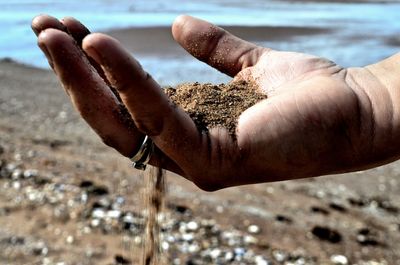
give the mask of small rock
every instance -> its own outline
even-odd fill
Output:
[[[98,208],[107,209],[111,209],[112,204],[110,200],[106,197],[103,197],[97,201],[94,202],[92,206],[92,209]]]
[[[83,180],[79,185],[80,188],[88,188],[93,186],[94,184],[92,181],[88,180]]]
[[[250,225],[247,230],[248,230],[249,233],[253,234],[257,234],[261,232],[261,230],[259,226],[255,225]]]
[[[235,256],[239,257],[243,257],[245,255],[246,251],[244,248],[235,248],[234,251]]]
[[[8,238],[5,238],[5,239],[1,241],[3,242],[11,245],[21,245],[25,244],[25,238],[23,237],[16,236],[12,236]]]
[[[101,222],[99,219],[92,219],[94,220],[90,221],[90,226],[93,227],[99,227]]]
[[[177,213],[183,214],[187,214],[191,212],[191,210],[187,207],[183,205],[176,205],[175,204],[174,209]]]
[[[116,265],[130,265],[131,263],[131,261],[130,260],[126,258],[121,255],[116,255],[114,259],[115,259],[115,261]]]
[[[210,254],[211,258],[215,260],[216,259],[220,256],[222,252],[221,251],[220,249],[215,249],[211,250]]]
[[[273,256],[276,261],[281,263],[285,261],[286,260],[288,256],[287,253],[284,252],[280,250],[274,250],[272,253]]]
[[[20,189],[22,185],[21,186],[21,182],[17,181],[13,181],[12,183],[12,187],[17,190],[19,190]]]
[[[389,213],[393,214],[397,214],[399,213],[399,209],[396,206],[392,205],[390,201],[382,199],[375,199],[378,205],[378,207],[388,212]]]
[[[312,206],[314,207],[311,207],[311,212],[320,214],[325,215],[329,215],[330,213],[329,211],[321,207],[316,206]]]
[[[199,243],[198,245],[195,241],[194,243],[189,245],[188,250],[189,253],[196,253],[200,251],[200,248]]]
[[[264,257],[260,256],[256,256],[254,259],[256,265],[268,265],[270,264]]]
[[[190,222],[186,224],[188,225],[186,226],[188,231],[197,231],[199,227],[198,223],[193,221]]]
[[[352,206],[359,207],[363,207],[370,203],[369,202],[367,199],[363,198],[349,198],[348,201]]]
[[[94,211],[93,209],[92,216],[93,218],[98,219],[104,219],[106,216],[106,212],[102,209],[95,209]]]
[[[45,243],[43,242],[39,242],[33,247],[32,251],[34,255],[39,256],[46,256],[48,254],[49,250]]]
[[[34,169],[28,169],[23,172],[23,177],[26,178],[34,178],[38,176],[38,171]]]
[[[348,264],[348,260],[346,256],[342,255],[332,255],[330,258],[331,262],[336,265],[346,265]]]
[[[222,214],[224,211],[225,210],[223,206],[219,205],[216,207],[216,212],[220,214]]]
[[[52,140],[48,143],[50,147],[50,148],[55,149],[57,149],[59,147],[65,146],[70,144],[70,142],[66,140],[62,140],[54,139],[56,140]]]
[[[331,209],[341,212],[347,212],[347,209],[343,206],[339,204],[335,203],[330,203],[329,206]]]
[[[368,228],[363,228],[358,231],[357,240],[357,241],[360,245],[367,246],[376,246],[380,245],[380,244],[376,238],[376,234],[372,233]]]
[[[182,234],[182,240],[185,241],[193,241],[194,237],[195,236],[191,233],[184,233],[186,234]]]
[[[91,186],[87,188],[87,192],[92,195],[97,196],[103,196],[109,194],[108,188],[104,186]]]
[[[161,244],[161,247],[163,251],[168,251],[169,247],[169,243],[165,241],[164,240]]]
[[[246,245],[254,245],[258,244],[259,240],[256,237],[248,235],[246,236],[244,236],[243,240]]]
[[[109,210],[106,215],[107,215],[108,218],[116,219],[120,218],[121,214],[122,215],[121,211],[117,210]]]
[[[337,243],[341,242],[342,238],[341,234],[338,232],[332,229],[325,227],[319,226],[315,226],[312,230],[312,234],[321,240],[330,242],[331,243]]]
[[[234,259],[234,253],[231,252],[231,251],[227,251],[229,252],[226,252],[224,257],[225,261],[230,262],[232,262]]]
[[[66,242],[69,244],[73,244],[75,240],[75,238],[71,235],[70,235],[66,238]]]
[[[16,169],[12,172],[11,177],[13,180],[17,180],[21,178],[23,176],[23,172],[22,170],[17,168],[18,169]]]
[[[281,215],[277,215],[275,219],[279,222],[290,224],[294,223],[292,222],[294,221],[290,218],[286,216]]]

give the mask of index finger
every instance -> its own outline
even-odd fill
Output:
[[[169,157],[178,164],[183,170],[196,167],[194,161],[202,160],[199,156],[202,152],[204,138],[195,125],[191,118],[181,109],[172,104],[161,88],[130,54],[118,41],[106,35],[105,34],[92,34],[85,38],[83,42],[83,48],[89,56],[93,57],[103,68],[108,78],[112,84],[118,91],[124,104],[125,104],[131,114],[137,128],[143,133],[149,135],[157,146]],[[197,155],[192,151],[197,150]]]

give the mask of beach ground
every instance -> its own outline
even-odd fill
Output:
[[[97,137],[73,110],[66,95],[52,72],[22,65],[4,59],[0,64],[0,174],[0,264],[128,264],[128,259],[135,265],[139,258],[140,238],[145,210],[143,206],[143,180],[146,176],[130,167],[129,161],[101,143]],[[214,264],[221,258],[220,264],[270,264],[260,263],[262,258],[272,264],[400,264],[400,258],[400,163],[396,162],[386,166],[362,172],[302,180],[238,187],[211,193],[203,192],[181,177],[168,173],[168,193],[164,219],[165,248],[171,264]],[[123,38],[125,32],[119,31],[113,34],[121,37],[123,43],[131,43],[131,51],[139,45]],[[180,48],[165,45],[178,54],[182,52]],[[228,253],[232,253],[234,261],[230,261]],[[250,261],[239,262],[248,256]],[[144,54],[145,47],[139,47]]]

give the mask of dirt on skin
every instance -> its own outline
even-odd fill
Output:
[[[188,83],[179,85],[175,88],[169,87],[165,88],[166,93],[175,104],[183,108],[193,120],[200,131],[208,131],[209,128],[221,126],[226,128],[231,136],[235,138],[236,127],[238,119],[242,112],[262,100],[267,98],[266,95],[258,91],[257,87],[253,84],[242,81],[225,84],[214,85],[209,83],[203,84],[197,83]]]

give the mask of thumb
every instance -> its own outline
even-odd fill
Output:
[[[256,64],[261,54],[269,49],[261,47],[241,39],[233,35],[225,30],[205,21],[186,15],[178,16],[172,26],[172,33],[175,40],[186,50],[192,55],[198,59],[206,63],[220,71],[233,77],[240,71],[245,68],[252,66]]]

